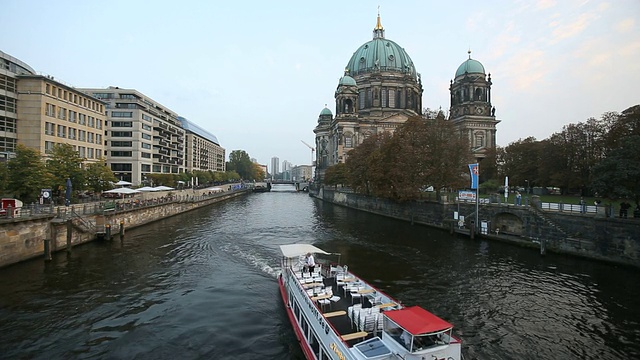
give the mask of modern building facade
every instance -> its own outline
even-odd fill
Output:
[[[70,144],[77,151],[79,156],[89,162],[101,161],[104,157],[104,149],[105,103],[74,88],[66,85],[49,76],[23,74],[17,76],[17,85],[18,95],[17,112],[18,118],[17,125],[18,141],[26,146],[37,150],[45,156],[51,152],[56,144]]]
[[[277,157],[272,157],[271,160],[271,166],[269,174],[270,174],[272,179],[275,179],[275,177],[278,173],[279,175],[279,158]]]
[[[299,166],[295,166],[291,169],[291,173],[292,175],[291,180],[296,181],[308,181],[312,179],[312,166],[308,165],[297,165]]]
[[[25,63],[1,51],[0,52],[0,160],[5,160],[13,155],[18,143],[18,117],[17,113],[18,103],[18,75],[36,75],[35,70]]]
[[[220,146],[217,137],[209,132],[203,129],[197,125],[182,117],[177,117],[186,132],[185,153],[185,162],[187,171],[213,171],[224,172],[226,165],[225,161],[226,157],[225,153],[225,149]]]
[[[335,95],[335,116],[327,106],[321,111],[314,131],[316,143],[316,176],[322,178],[325,168],[347,160],[349,151],[360,144],[369,136],[387,132],[393,134],[396,128],[411,117],[422,116],[422,98],[423,90],[421,78],[408,54],[401,46],[385,37],[379,14],[373,32],[373,39],[360,46],[353,54],[347,64],[344,74],[339,80]],[[472,150],[477,159],[482,159],[488,148],[496,146],[496,125],[495,110],[491,104],[491,76],[487,78],[481,63],[469,57],[458,69],[450,85],[451,97],[450,120],[460,129],[461,135],[469,138]]]
[[[185,138],[186,133],[176,113],[158,103],[152,99],[134,89],[122,89],[118,87],[109,87],[104,89],[94,88],[85,88],[80,90],[91,96],[106,102],[107,124],[105,134],[107,153],[106,159],[107,164],[118,179],[131,182],[135,185],[142,184],[146,179],[146,175],[150,173],[163,174],[179,174],[185,172]]]

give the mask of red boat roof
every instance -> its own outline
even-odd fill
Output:
[[[431,313],[418,306],[414,306],[406,308],[384,312],[385,315],[397,324],[409,332],[414,335],[436,332],[452,328],[454,326]]]

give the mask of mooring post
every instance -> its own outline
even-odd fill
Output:
[[[454,228],[455,230],[455,221],[450,221],[450,227],[449,225],[450,230],[450,234],[453,235],[455,231]]]
[[[105,224],[105,238],[108,240],[112,240],[111,231],[111,225],[109,224]]]
[[[546,239],[542,238],[540,241],[540,253],[541,255],[545,255],[546,253]]]
[[[475,237],[475,222],[472,221],[470,225],[470,239],[472,239],[472,241]]]
[[[45,239],[44,242],[44,253],[45,261],[50,261],[52,260],[51,249],[51,240],[49,239]]]
[[[123,240],[125,231],[124,221],[122,220],[120,221],[120,225],[119,232],[120,240]]]
[[[66,248],[67,252],[71,252],[72,248],[72,245],[73,225],[71,221],[72,220],[67,220],[67,235],[66,233],[67,244]]]

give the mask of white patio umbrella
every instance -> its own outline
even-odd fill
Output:
[[[132,185],[132,183],[127,181],[121,180],[114,184],[117,186],[127,186]]]
[[[154,188],[159,191],[174,190],[174,188],[165,186],[160,185],[162,186],[158,186]]]
[[[153,187],[146,186],[136,189],[137,190],[143,192],[151,192],[160,191],[160,190]]]
[[[103,192],[108,193],[127,194],[139,193],[140,191],[134,189],[128,188],[123,188],[125,187],[121,188],[117,188],[105,191]]]
[[[205,191],[219,192],[223,191],[223,189],[219,187],[213,187],[205,189]]]

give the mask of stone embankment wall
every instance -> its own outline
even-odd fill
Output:
[[[3,220],[0,224],[0,267],[5,266],[29,259],[45,255],[45,240],[49,241],[51,252],[68,249],[68,241],[72,246],[88,242],[96,239],[96,229],[103,230],[105,225],[110,227],[112,236],[118,236],[121,224],[126,229],[133,228],[219,202],[248,194],[249,190],[241,190],[208,197],[194,197],[194,200],[162,203],[151,206],[115,211],[108,211],[98,214],[85,215],[63,219],[50,214],[25,218]]]
[[[567,214],[542,211],[533,207],[502,204],[480,205],[478,213],[478,221],[489,221],[489,233],[476,235],[483,238],[508,242],[547,251],[574,255],[637,267],[640,267],[640,219],[621,219],[607,218],[599,214]],[[471,235],[469,230],[471,221],[475,218],[475,204],[443,203],[422,201],[403,203],[351,193],[322,188],[317,191],[311,191],[310,195],[328,202],[397,219],[440,228],[464,234]],[[465,214],[466,220],[462,229],[453,220],[454,211]]]

